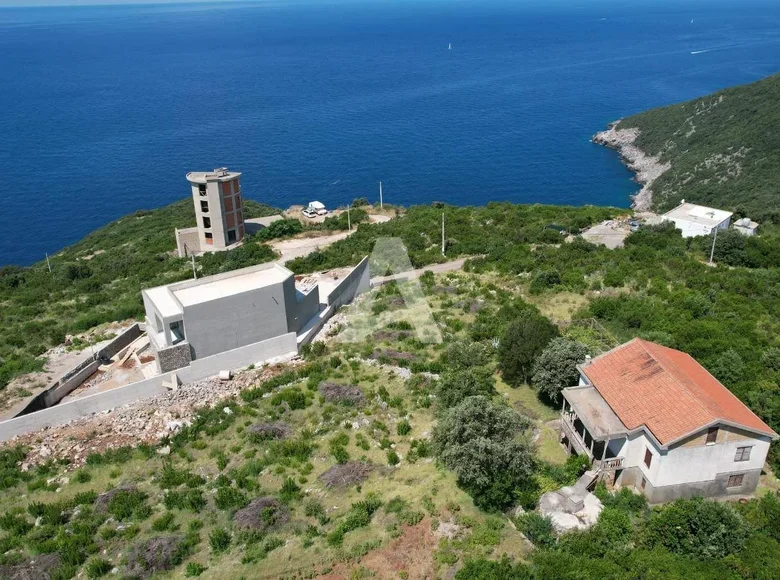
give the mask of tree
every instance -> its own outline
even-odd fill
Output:
[[[444,372],[440,380],[436,391],[438,404],[440,409],[445,409],[456,406],[467,397],[480,395],[489,396],[494,395],[495,380],[490,370],[483,367],[474,367],[461,370]]]
[[[511,384],[516,385],[530,380],[533,366],[536,359],[552,339],[558,336],[558,330],[549,320],[537,312],[528,310],[523,312],[509,325],[504,334],[499,345],[498,355],[500,368],[506,381]]]
[[[437,455],[444,465],[456,473],[459,485],[471,494],[477,506],[489,510],[507,508],[514,500],[514,489],[532,476],[534,455],[530,442],[518,436],[531,424],[528,419],[522,418],[505,405],[497,404],[482,395],[467,398],[444,414],[434,430],[433,444]]]
[[[562,388],[574,386],[578,383],[579,375],[577,365],[585,361],[586,357],[589,353],[588,347],[578,342],[565,338],[556,338],[551,340],[536,360],[533,367],[532,383],[537,390],[554,402],[558,402]]]
[[[471,367],[487,365],[490,361],[491,354],[491,348],[483,343],[466,340],[457,340],[450,343],[447,347],[443,357],[443,361],[448,367],[459,370]]]
[[[745,365],[743,360],[739,354],[733,349],[729,349],[716,358],[708,370],[721,382],[728,386],[741,382],[744,378]]]

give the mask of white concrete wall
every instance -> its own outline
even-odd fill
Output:
[[[108,391],[91,395],[26,415],[0,422],[0,442],[50,426],[59,425],[96,413],[119,407],[123,405],[164,393],[166,389],[161,384],[169,379],[170,374],[165,374]],[[177,373],[182,382],[191,382],[215,375],[222,370],[234,370],[273,358],[297,352],[296,333],[288,333],[275,338],[195,361],[189,366]]]
[[[711,235],[713,228],[681,218],[666,218],[670,221],[674,221],[676,227],[682,231],[682,237],[687,238],[691,237]],[[719,229],[724,230],[728,228],[730,222],[730,218],[728,218],[716,227]]]
[[[695,482],[715,480],[716,475],[722,473],[748,471],[762,468],[764,464],[769,448],[769,440],[753,439],[755,440],[735,440],[709,445],[703,445],[692,447],[679,447],[668,450],[659,463],[659,468],[651,481],[655,487]],[[735,462],[737,447],[752,446],[750,460]]]

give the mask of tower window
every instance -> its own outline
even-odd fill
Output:
[[[200,205],[201,203],[201,210],[203,213],[207,213],[209,212],[209,208],[208,201],[204,200],[201,200]]]
[[[227,238],[229,244],[235,242],[237,238],[236,234],[236,230],[228,230],[227,234]]]
[[[205,238],[206,244],[210,244],[209,245],[213,244],[213,234],[208,232],[205,233]]]
[[[200,196],[204,196],[204,198],[207,194],[206,188],[206,184],[199,184],[198,187]]]
[[[203,227],[209,229],[207,228],[211,228],[211,219],[208,217],[203,217]]]

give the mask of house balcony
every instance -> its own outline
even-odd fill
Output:
[[[595,388],[591,387],[574,387],[563,391],[564,399],[560,422],[561,426],[561,440],[571,452],[588,457],[594,468],[600,471],[616,471],[624,468],[625,459],[619,455],[627,438],[627,430]]]

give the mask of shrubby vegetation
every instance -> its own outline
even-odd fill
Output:
[[[43,361],[36,358],[46,350],[63,342],[66,335],[82,332],[102,323],[143,317],[143,307],[140,289],[190,278],[192,274],[190,262],[175,255],[174,228],[190,227],[196,222],[191,200],[187,199],[154,211],[140,211],[120,219],[92,233],[79,242],[50,257],[51,274],[44,260],[30,267],[0,266],[0,367],[0,388],[4,387],[15,375],[41,369]],[[204,276],[270,260],[275,257],[269,247],[251,241],[233,251],[206,255],[196,260]],[[249,200],[245,202],[245,217],[258,217],[278,212],[272,208]]]
[[[780,75],[774,75],[752,84],[730,88],[684,103],[656,109],[625,118],[618,125],[619,129],[636,127],[641,130],[636,144],[649,155],[660,155],[662,161],[671,163],[671,168],[655,181],[653,188],[653,204],[664,211],[679,204],[681,198],[706,205],[734,211],[740,216],[747,215],[760,221],[780,222],[776,177],[780,171],[780,162],[774,152],[777,148],[777,128],[780,124],[780,114],[776,106],[780,91]]]

